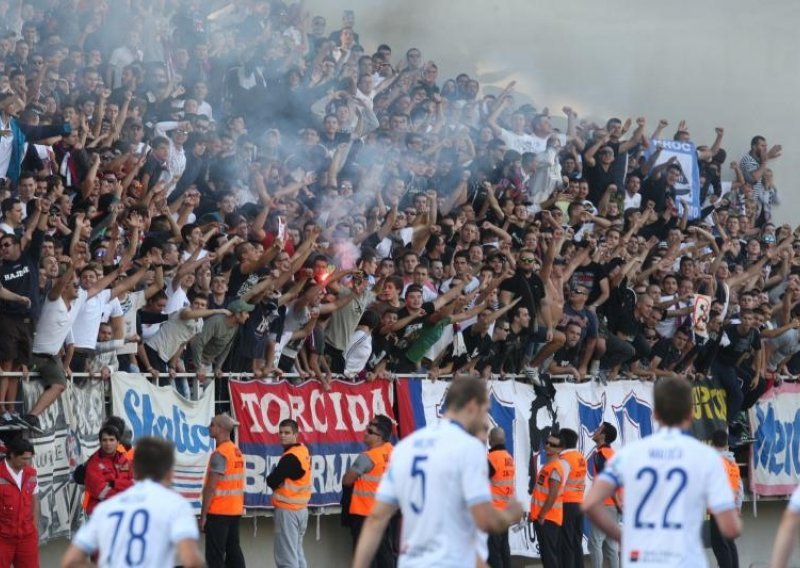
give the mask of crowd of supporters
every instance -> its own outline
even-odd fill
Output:
[[[544,372],[574,380],[716,375],[726,390],[732,437],[742,435],[736,419],[781,374],[799,374],[800,233],[772,220],[779,193],[769,165],[782,153],[760,136],[723,145],[724,129],[691,135],[686,124],[618,118],[592,122],[567,106],[557,112],[514,101],[514,83],[492,96],[468,73],[442,78],[433,54],[408,45],[362,44],[352,10],[335,23],[305,12],[302,5],[273,1],[201,2],[194,0],[35,0],[0,4],[0,202],[0,366],[4,372],[38,372],[48,387],[38,402],[19,417],[18,378],[0,378],[1,420],[39,425],[37,416],[61,394],[72,371],[107,379],[113,371],[136,371],[189,397],[225,371],[273,378],[289,372],[328,385],[333,376],[370,379],[410,373],[442,374],[468,372],[501,379],[522,373],[536,383]],[[697,141],[700,214],[691,216],[686,194],[676,189],[689,175],[676,160],[659,160],[662,140]]]

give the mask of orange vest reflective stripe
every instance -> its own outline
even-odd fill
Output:
[[[605,458],[605,463],[607,463],[611,460],[614,455],[614,450],[609,446],[603,446],[598,448],[598,452]],[[603,504],[607,506],[615,506],[615,503],[613,497],[609,497],[604,500]],[[600,472],[595,470],[595,479]]]
[[[548,498],[552,473],[556,471],[561,479],[558,496],[550,509],[546,513],[544,518],[555,523],[560,526],[563,524],[563,486],[565,473],[563,465],[560,459],[556,458],[542,467],[537,477],[537,481],[532,496],[530,514],[535,519],[538,515],[547,499]]]
[[[492,496],[492,503],[495,508],[499,510],[505,510],[515,493],[515,466],[512,455],[505,449],[499,449],[488,452],[488,459],[494,470],[494,474],[490,479],[490,484]]]
[[[722,456],[723,464],[725,467],[729,482],[735,498],[738,496],[741,477],[739,466],[734,461]]]
[[[393,448],[392,443],[386,442],[385,443],[365,452],[365,454],[373,464],[373,468],[369,471],[359,476],[353,486],[353,490],[349,512],[355,515],[368,516],[371,512],[375,502],[375,497],[379,483],[388,465]]]
[[[580,451],[576,449],[568,449],[561,453],[560,458],[567,462],[570,468],[564,488],[563,493],[563,501],[566,503],[582,503],[585,491],[585,482],[587,470],[587,465],[584,457]]]
[[[312,485],[311,462],[309,451],[306,446],[300,444],[291,447],[283,453],[283,456],[288,455],[293,455],[299,460],[304,472],[303,476],[298,480],[286,479],[280,487],[273,492],[272,502],[275,507],[292,510],[299,510],[305,508],[310,500],[312,492]]]
[[[226,469],[224,474],[217,485],[208,510],[209,514],[236,516],[242,515],[244,510],[244,458],[238,447],[231,441],[225,441],[214,450],[226,459]]]

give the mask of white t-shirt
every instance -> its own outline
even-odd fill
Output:
[[[360,373],[365,367],[372,352],[372,335],[368,332],[361,330],[356,330],[353,334],[344,352],[345,365],[344,374],[349,377]]]
[[[528,152],[536,154],[546,150],[547,144],[547,138],[541,138],[532,134],[524,134],[518,135],[511,131],[505,129],[501,129],[500,137],[506,144],[508,149],[514,150],[522,154]]]
[[[398,568],[461,567],[475,565],[476,551],[481,549],[482,536],[474,522],[470,510],[473,505],[491,501],[485,445],[459,425],[449,420],[441,420],[406,437],[395,448],[388,468],[380,483],[376,497],[378,501],[399,506],[403,515],[403,527]]]
[[[175,566],[176,544],[185,539],[199,540],[199,533],[196,520],[190,504],[177,493],[156,482],[146,480],[137,483],[126,491],[99,504],[88,521],[78,531],[72,543],[89,555],[99,551],[99,567],[103,568],[137,566]]]
[[[138,310],[146,305],[146,298],[145,291],[136,291],[128,294],[123,298],[118,300],[123,313],[124,339],[136,334],[137,330],[136,326],[137,314]],[[126,343],[121,347],[116,350],[117,354],[132,354],[137,352],[137,343],[134,342]]]
[[[87,291],[79,289],[77,298],[73,300],[69,310],[60,295],[54,302],[46,297],[36,328],[32,349],[32,353],[55,355],[59,352],[79,313],[87,300]],[[95,340],[97,334],[95,330]]]
[[[74,325],[71,331],[72,344],[77,348],[94,349],[96,345],[98,332],[100,324],[103,318],[103,313],[106,305],[112,303],[111,289],[104,289],[98,294],[85,302],[77,319],[79,325]],[[118,301],[110,313],[110,317],[121,317],[123,313]]]
[[[723,464],[717,451],[675,428],[662,428],[659,432],[624,447],[613,457],[600,475],[601,479],[625,490],[625,510],[622,534],[622,565],[637,568],[657,567],[662,568],[706,568],[707,562],[701,538],[701,527],[707,509],[714,514],[737,508]]]

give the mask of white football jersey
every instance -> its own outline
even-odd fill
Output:
[[[175,565],[175,543],[185,539],[200,539],[197,523],[190,503],[177,493],[156,482],[146,480],[137,483],[126,491],[98,505],[85,525],[80,528],[73,540],[74,544],[89,555],[99,552],[98,562],[99,568],[109,568],[137,566],[143,568],[159,568]]]
[[[475,566],[477,552],[486,536],[480,533],[472,518],[470,507],[483,502],[491,502],[486,446],[455,422],[443,419],[437,423],[417,431],[401,441],[395,448],[388,468],[381,481],[376,496],[376,500],[399,506],[403,515],[402,532],[398,568],[454,567]]]
[[[656,433],[622,448],[609,462],[600,477],[604,480],[624,489],[622,541],[622,566],[669,568],[704,568],[708,565],[701,539],[701,529],[706,509],[717,514],[737,507],[719,453],[676,428],[663,428]]]

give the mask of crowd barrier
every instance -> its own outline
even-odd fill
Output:
[[[135,439],[153,434],[173,441],[177,452],[175,486],[197,509],[205,466],[213,447],[206,428],[215,412],[229,410],[239,423],[236,438],[246,459],[245,505],[248,515],[270,515],[271,491],[266,485],[266,476],[282,455],[277,433],[279,421],[290,416],[299,422],[302,441],[311,448],[314,484],[311,512],[319,515],[338,512],[342,476],[363,449],[363,438],[369,419],[376,414],[388,415],[396,422],[398,438],[441,418],[449,380],[427,381],[424,375],[409,375],[370,382],[333,381],[329,392],[314,380],[294,385],[287,381],[254,380],[246,374],[226,374],[227,389],[219,389],[212,380],[194,401],[181,397],[171,386],[157,387],[142,374],[115,373],[108,382],[75,373],[64,395],[40,417],[46,435],[30,435],[36,451],[35,464],[39,473],[41,509],[40,536],[42,542],[71,534],[81,522],[81,488],[72,481],[71,472],[98,448],[97,434],[105,418],[107,396],[113,413],[124,418]],[[507,431],[507,445],[517,463],[516,494],[526,501],[529,479],[534,475],[550,430],[568,426],[579,433],[579,447],[590,462],[595,448],[590,436],[603,420],[614,424],[620,433],[616,444],[622,445],[650,434],[654,428],[651,382],[624,380],[608,382],[556,382],[554,398],[522,380],[489,380],[491,422]],[[777,498],[789,495],[800,477],[800,384],[788,382],[770,390],[749,413],[755,441],[749,466],[754,512],[757,498]],[[694,382],[693,435],[706,440],[714,430],[725,426],[725,392],[712,378]],[[522,522],[510,531],[512,554],[532,557],[539,556],[532,527]],[[42,392],[42,384],[34,377],[21,383],[25,407],[29,408]],[[589,484],[595,472],[589,471]]]

